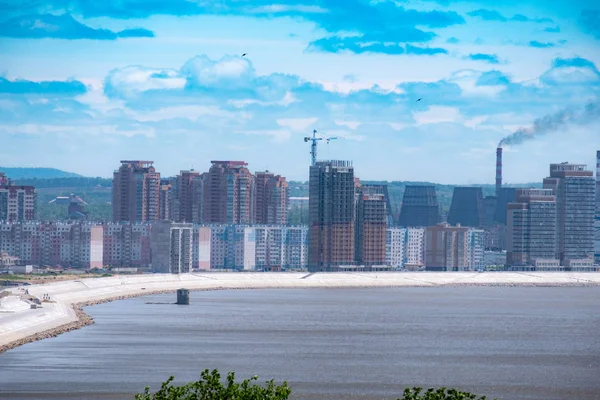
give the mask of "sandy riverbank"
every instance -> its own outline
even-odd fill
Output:
[[[349,288],[457,286],[600,286],[600,273],[571,273],[565,272],[539,273],[500,272],[496,273],[450,272],[437,273],[431,272],[378,272],[374,273],[320,273],[316,274],[298,273],[199,273],[176,275],[153,274],[149,275],[125,276],[75,280],[40,284],[26,287],[30,294],[41,299],[47,294],[52,302],[44,302],[41,309],[20,309],[0,314],[0,353],[27,343],[58,335],[94,323],[92,319],[81,308],[105,302],[152,294],[173,292],[180,288],[196,290],[260,289],[275,288]],[[10,288],[13,300],[25,290],[24,289]]]

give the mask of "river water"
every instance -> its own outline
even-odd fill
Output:
[[[439,386],[454,387],[501,399],[589,400],[600,399],[600,289],[584,287],[540,288],[510,287],[438,287],[424,288],[240,290],[191,293],[191,305],[146,304],[175,301],[175,294],[149,296],[107,303],[85,309],[95,319],[96,324],[51,339],[28,344],[0,355],[0,399],[131,399],[148,384],[155,388],[172,374],[178,382],[194,380],[204,368],[217,368],[222,372],[235,371],[238,378],[246,378],[256,374],[261,382],[273,378],[277,381],[287,380],[292,388],[294,399],[396,399],[409,386]]]

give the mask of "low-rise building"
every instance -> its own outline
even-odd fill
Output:
[[[484,265],[484,231],[467,227],[457,226],[451,226],[445,222],[434,226],[426,228],[425,251],[425,255],[426,269],[434,271],[465,271],[482,269]]]

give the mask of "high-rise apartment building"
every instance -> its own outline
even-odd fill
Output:
[[[12,185],[9,179],[4,179],[6,184],[0,184],[0,221],[6,221],[10,222],[19,221],[30,221],[36,219],[37,197],[35,189],[33,186],[22,186]]]
[[[386,261],[386,246],[387,206],[383,187],[375,185],[360,185],[357,189],[356,218],[355,236],[356,264],[365,266],[384,265]]]
[[[327,271],[336,270],[338,266],[354,264],[354,252],[355,192],[354,171],[351,161],[320,161],[310,167],[309,188],[309,271]]]
[[[247,167],[247,163],[240,161],[213,161],[208,173],[203,174],[204,182],[203,222],[207,224],[252,224],[255,219],[255,192],[254,177]]]
[[[121,166],[118,170],[114,172],[113,183],[113,222],[128,221],[154,221],[159,219],[160,187],[160,173],[156,172],[152,161],[121,161]]]
[[[204,181],[203,177],[199,172],[192,170],[188,171],[183,171],[176,177],[175,192],[175,199],[177,214],[174,219],[179,222],[200,223],[203,221],[202,214],[203,210],[204,190]]]
[[[594,247],[595,184],[592,171],[587,170],[587,166],[582,164],[561,163],[561,164],[550,164],[550,177],[544,179],[544,188],[551,189],[556,197],[557,211],[557,253],[563,267],[580,267],[593,265]]]
[[[256,224],[283,225],[287,224],[288,183],[284,177],[267,172],[257,172],[255,176],[256,192]]]
[[[425,251],[425,265],[427,270],[440,271],[458,271],[477,270],[483,266],[484,258],[484,231],[467,227],[457,226],[451,226],[445,222],[434,226],[426,228]]]
[[[434,186],[423,185],[419,186],[410,185],[405,188],[400,214],[399,221],[400,226],[407,227],[420,227],[433,226],[440,222],[441,218],[436,191]]]
[[[452,201],[447,220],[450,225],[459,225],[467,227],[479,227],[483,226],[485,219],[483,194],[482,193],[482,187],[455,187],[454,189]]]
[[[507,254],[506,265],[513,266],[559,267],[559,262],[557,258],[557,219],[556,198],[553,194],[552,189],[516,189],[516,202],[508,204],[507,217]]]
[[[159,198],[159,220],[170,220],[174,219],[174,193],[173,182],[169,179],[160,179]]]

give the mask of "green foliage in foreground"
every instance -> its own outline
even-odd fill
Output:
[[[198,382],[193,382],[180,386],[171,385],[171,383],[175,377],[171,377],[163,383],[160,390],[155,393],[150,393],[149,387],[146,387],[144,393],[135,395],[135,400],[285,400],[289,398],[291,390],[285,381],[281,386],[276,386],[273,380],[269,381],[263,387],[252,383],[259,378],[255,376],[240,383],[235,383],[235,376],[233,372],[228,373],[225,385],[221,381],[221,377],[217,369],[211,372],[207,369],[201,373],[201,378]]]
[[[486,400],[486,396],[478,397],[477,395],[466,392],[462,392],[455,389],[448,389],[444,388],[436,389],[431,388],[424,392],[422,388],[414,388],[412,389],[405,389],[403,398],[400,400]]]
[[[221,377],[217,369],[211,372],[207,369],[201,373],[200,380],[180,386],[176,386],[172,384],[174,377],[169,378],[156,393],[151,393],[147,386],[144,393],[135,395],[135,400],[287,400],[292,392],[286,381],[280,386],[276,385],[273,380],[267,382],[263,387],[252,383],[258,380],[257,375],[240,383],[235,383],[235,376],[233,372],[228,373],[225,385],[221,381]],[[421,388],[405,389],[402,399],[397,400],[486,400],[485,396],[479,397],[474,394],[446,388],[435,389],[431,388],[425,391]]]

